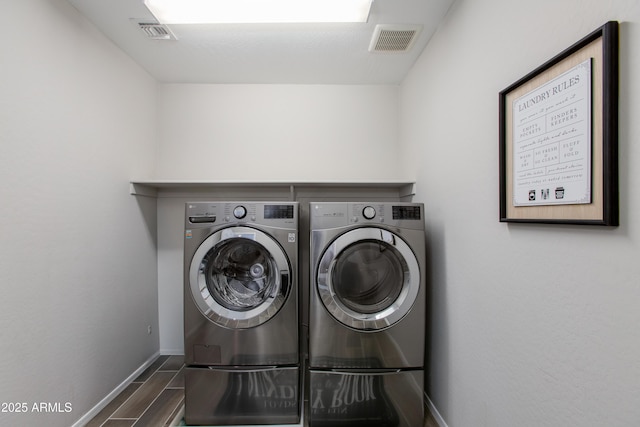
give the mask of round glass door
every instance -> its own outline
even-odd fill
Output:
[[[274,316],[285,302],[289,288],[289,264],[282,248],[268,235],[258,230],[246,227],[234,227],[219,231],[208,237],[197,250],[192,260],[190,268],[190,285],[193,298],[201,312],[212,321],[222,326],[233,328],[246,328],[260,325]]]
[[[334,240],[325,251],[319,263],[317,275],[317,287],[320,297],[329,313],[340,322],[350,327],[362,330],[379,330],[390,326],[404,317],[412,307],[418,293],[420,284],[420,275],[417,261],[409,246],[398,236],[386,230],[377,228],[359,228],[346,233]]]

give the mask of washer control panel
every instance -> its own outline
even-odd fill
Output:
[[[298,206],[297,202],[194,202],[186,204],[186,226],[195,228],[224,224],[262,224],[288,228],[292,225],[297,224]]]

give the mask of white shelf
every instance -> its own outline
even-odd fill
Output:
[[[151,197],[176,196],[182,194],[189,194],[207,192],[214,192],[234,190],[256,190],[260,191],[268,189],[286,192],[294,199],[296,193],[300,191],[329,189],[344,190],[352,189],[373,190],[379,189],[387,191],[396,190],[401,198],[412,197],[415,193],[415,182],[404,180],[371,180],[335,181],[227,181],[223,180],[217,181],[164,180],[131,180],[130,185],[130,194],[134,195]]]

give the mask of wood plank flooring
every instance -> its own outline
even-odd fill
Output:
[[[184,356],[161,356],[87,424],[86,427],[157,427],[184,426],[181,417],[184,405],[184,377],[183,372]],[[437,422],[427,410],[424,427],[438,427]]]
[[[164,427],[174,425],[175,420],[182,409],[184,398],[183,356],[161,356],[87,424],[86,427]]]

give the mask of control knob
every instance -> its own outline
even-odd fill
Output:
[[[233,213],[234,217],[238,219],[241,219],[245,217],[247,213],[247,211],[245,207],[243,206],[238,206],[234,208]]]
[[[362,213],[365,218],[370,220],[374,218],[376,215],[376,211],[372,206],[368,206],[364,208]]]

